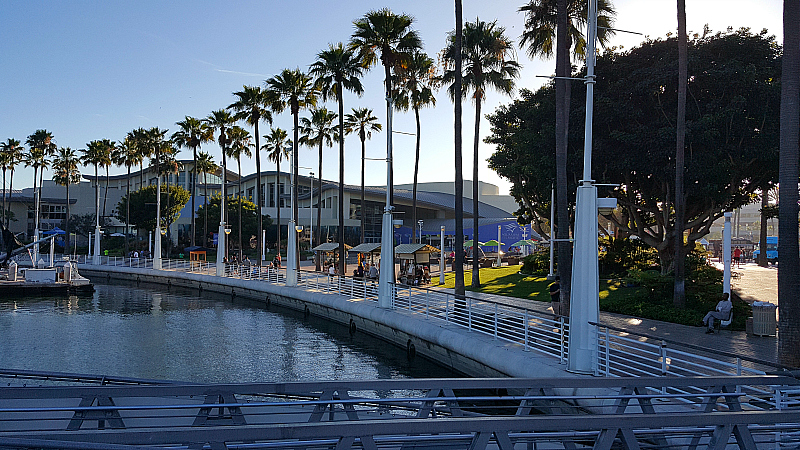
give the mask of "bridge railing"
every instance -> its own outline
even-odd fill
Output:
[[[569,325],[564,317],[497,302],[465,296],[460,298],[447,291],[400,284],[391,284],[392,308],[424,319],[441,321],[506,342],[517,343],[525,349],[554,357],[564,364],[568,357]],[[781,366],[768,362],[649,336],[594,323],[598,349],[594,375],[611,377],[630,376],[736,376],[764,374],[770,371],[783,370]],[[376,281],[328,275],[323,273],[300,270],[298,288],[319,292],[335,294],[377,304],[378,286]],[[259,280],[285,286],[285,269],[231,264],[226,264],[227,277]],[[162,259],[162,269],[216,274],[216,266],[212,263],[193,264],[187,261]],[[152,267],[152,259],[138,258],[100,257],[99,262],[105,265],[120,265],[136,267]],[[750,392],[755,396],[762,396],[764,392],[755,386]]]

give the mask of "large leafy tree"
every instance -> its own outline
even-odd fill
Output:
[[[22,156],[23,148],[20,144],[20,141],[9,137],[5,142],[0,143],[0,163],[3,173],[3,206],[2,219],[1,223],[8,227],[10,224],[10,202],[13,185],[13,176],[16,165],[22,161]],[[5,190],[6,182],[6,171],[10,172],[9,189]],[[6,199],[8,195],[8,204]]]
[[[280,162],[285,159],[289,159],[289,151],[291,144],[286,131],[280,128],[271,128],[269,136],[264,134],[265,142],[261,149],[266,150],[269,160],[275,162],[277,174],[275,187],[276,221],[277,230],[276,231],[276,253],[280,254],[281,233],[280,230],[280,213],[281,209],[280,202]]]
[[[361,143],[361,201],[360,205],[361,209],[361,242],[365,242],[365,216],[366,212],[365,205],[365,140],[370,138],[373,131],[379,131],[383,128],[378,122],[378,118],[374,116],[371,109],[365,108],[353,108],[351,113],[345,115],[345,130],[347,134],[357,132]]]
[[[566,78],[571,76],[570,52],[577,59],[584,59],[586,44],[583,31],[588,23],[588,3],[584,0],[531,0],[519,10],[525,14],[525,29],[520,39],[520,46],[526,48],[530,58],[549,58],[553,57],[555,44],[556,68],[555,93],[557,100],[555,110],[555,124],[556,180],[558,256],[558,271],[561,281],[561,294],[562,314],[569,315],[569,308],[572,252],[571,244],[567,240],[569,236],[569,198],[567,165],[568,161],[568,141],[571,95],[571,84]],[[609,0],[597,0],[598,41],[603,47],[613,32],[611,29],[614,12]],[[552,173],[546,179],[552,180]]]
[[[265,81],[266,87],[271,90],[274,96],[273,110],[279,113],[288,107],[293,117],[293,142],[292,173],[296,180],[299,169],[299,157],[298,153],[299,137],[299,111],[316,105],[318,94],[318,90],[310,76],[304,73],[299,69],[285,69],[279,74]],[[293,217],[297,220],[298,216],[298,206],[296,200],[292,206]],[[294,183],[292,195],[295,200],[298,196],[298,184]],[[287,239],[293,239],[297,242],[297,234],[290,230]],[[299,252],[296,253],[295,267],[299,268]],[[294,246],[299,249],[299,244]]]
[[[379,59],[384,69],[384,83],[387,102],[387,111],[392,109],[392,99],[394,95],[394,85],[393,76],[400,64],[407,60],[412,52],[422,48],[422,42],[417,31],[411,28],[414,20],[411,16],[404,14],[397,14],[386,8],[369,11],[361,18],[354,21],[355,30],[351,38],[350,47],[360,52],[365,67],[373,67]],[[391,153],[388,153],[388,172],[389,206],[393,205],[393,166]],[[387,125],[387,138],[389,150],[391,152],[391,128]]]
[[[489,23],[478,20],[466,23],[463,32],[463,42],[461,48],[461,58],[463,62],[461,96],[466,97],[471,91],[475,107],[475,116],[473,154],[473,242],[479,241],[478,230],[479,211],[478,192],[478,181],[479,155],[481,107],[489,88],[510,95],[514,89],[514,78],[518,77],[520,65],[514,60],[513,42],[505,34],[505,29],[494,22]],[[450,44],[444,49],[444,57],[446,64],[443,81],[450,84],[448,91],[452,98],[456,93],[453,85],[454,77],[454,62],[457,49],[451,32]],[[474,253],[472,273],[472,288],[480,287],[479,260]]]
[[[691,247],[725,211],[749,203],[765,181],[776,177],[778,139],[779,49],[773,38],[764,33],[755,35],[745,29],[693,38],[689,43],[688,95],[693,100],[687,109],[686,214],[687,245]],[[607,217],[621,232],[635,235],[658,251],[663,273],[670,271],[674,256],[674,211],[671,206],[674,195],[675,116],[677,99],[677,43],[672,39],[647,42],[625,53],[609,53],[598,59],[593,171],[600,183],[621,183],[620,187],[608,193],[618,199],[621,212]],[[523,176],[526,170],[537,173],[538,167],[553,163],[552,144],[545,135],[552,132],[553,122],[547,118],[547,109],[554,110],[556,101],[551,87],[534,94],[524,92],[523,99],[501,108],[491,117],[492,135],[489,139],[498,144],[498,150],[489,161],[492,167],[515,184],[511,191],[524,206],[531,205],[526,214],[535,215],[549,194],[549,186]],[[570,133],[570,145],[580,145],[581,133]],[[571,166],[578,166],[581,161],[572,161]]]
[[[172,141],[179,147],[188,148],[192,149],[193,161],[193,168],[197,163],[197,150],[203,143],[211,141],[213,137],[212,131],[209,127],[203,120],[188,116],[183,120],[176,123],[179,128],[171,137]],[[196,229],[195,216],[194,212],[196,209],[195,205],[197,177],[193,176],[191,180],[191,208],[192,212],[191,223],[191,245],[195,247],[196,243],[195,239]],[[131,172],[129,166],[127,171]]]
[[[116,208],[116,217],[121,221],[132,224],[138,229],[154,232],[156,224],[156,200],[157,185],[150,185],[122,197]],[[161,229],[168,229],[180,216],[180,212],[190,199],[190,192],[182,187],[173,185],[161,189]],[[167,201],[167,195],[171,200]]]
[[[334,142],[339,140],[337,131],[333,124],[337,117],[337,114],[330,111],[324,108],[315,108],[311,110],[311,118],[301,118],[300,123],[300,132],[302,135],[300,139],[300,144],[305,145],[312,148],[317,146],[319,154],[318,163],[319,163],[318,184],[321,193],[322,181],[323,157],[323,145],[330,147]],[[316,241],[318,245],[321,244],[321,208],[317,208],[317,236]],[[321,270],[320,263],[320,254],[315,255],[315,264],[317,272]]]
[[[255,235],[258,231],[258,212],[256,204],[243,197],[237,197],[229,200],[230,211],[228,215],[231,220],[242,224],[241,231],[236,228],[232,228],[230,238],[234,241],[245,240],[248,244],[254,241]],[[217,195],[211,197],[208,202],[200,207],[198,213],[204,215],[208,215],[212,221],[219,221],[220,209],[220,197]],[[272,222],[269,216],[262,216],[262,226],[270,227]]]
[[[269,108],[274,101],[272,93],[257,86],[243,86],[243,90],[233,93],[237,97],[237,101],[230,105],[228,108],[236,112],[236,118],[239,120],[244,120],[250,125],[254,127],[256,164],[257,179],[256,184],[256,194],[257,198],[256,203],[259,207],[264,207],[262,203],[265,197],[262,191],[262,184],[259,133],[259,125],[262,120],[272,124],[272,114]],[[258,220],[259,224],[256,236],[258,259],[260,265],[263,258],[261,241],[263,233],[263,221],[259,213]]]
[[[342,244],[339,247],[339,273],[346,274],[346,251],[344,245],[344,140],[344,114],[343,91],[348,90],[360,96],[363,92],[363,87],[359,78],[363,76],[364,67],[358,54],[352,49],[344,47],[342,43],[338,43],[319,53],[315,62],[310,65],[310,75],[317,77],[317,81],[323,100],[327,101],[330,97],[335,97],[338,105],[339,165],[338,224],[337,241]]]
[[[214,162],[212,157],[209,153],[200,151],[194,169],[196,177],[201,173],[203,177],[204,197],[204,205],[206,205],[208,201],[208,188],[207,175],[216,171],[218,167]],[[203,246],[208,246],[208,216],[206,212],[203,216],[204,216],[203,241],[201,241]],[[207,212],[207,207],[205,211]]]
[[[402,63],[399,69],[397,98],[395,102],[397,108],[406,111],[410,109],[414,111],[416,126],[415,160],[412,191],[412,224],[417,224],[417,188],[420,152],[421,126],[419,109],[428,106],[435,106],[436,101],[433,91],[436,84],[435,77],[435,65],[433,59],[423,52],[415,51],[406,62]],[[412,241],[415,240],[416,227],[412,226]]]
[[[784,0],[783,18],[784,36],[784,49],[781,79],[780,126],[780,193],[779,225],[780,229],[779,246],[780,262],[778,276],[778,301],[780,310],[778,348],[780,363],[793,367],[800,367],[800,284],[800,261],[798,254],[798,134],[800,127],[800,3],[792,0]]]
[[[79,183],[81,178],[81,174],[79,170],[80,160],[75,151],[68,147],[61,147],[57,153],[53,165],[53,181],[57,184],[65,186],[66,213],[65,226],[65,254],[70,246],[70,228],[69,224],[70,212],[70,202],[69,189],[70,185]]]
[[[241,127],[235,125],[229,130],[230,144],[227,150],[227,156],[231,157],[236,159],[238,170],[237,193],[237,198],[241,198],[242,194],[241,181],[242,177],[241,172],[241,156],[252,157],[252,139],[249,132]],[[242,229],[242,210],[243,202],[239,201],[237,206],[239,210],[237,219],[238,233],[239,260],[241,261],[243,256]],[[260,244],[261,238],[259,234],[256,238],[258,250],[258,260],[261,261],[261,248]],[[261,233],[263,223],[261,219],[257,217],[258,227],[257,232]],[[256,182],[260,185],[260,180]]]

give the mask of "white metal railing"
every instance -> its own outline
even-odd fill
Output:
[[[519,344],[527,351],[534,351],[557,358],[565,364],[568,356],[569,325],[564,317],[468,296],[460,298],[449,292],[392,283],[392,308],[397,311],[431,320],[437,320],[503,341]],[[632,376],[677,376],[682,377],[763,375],[766,371],[777,366],[766,363],[767,367],[752,359],[664,340],[593,323],[597,340],[597,358],[595,362],[595,375],[609,377]],[[320,272],[299,271],[298,288],[316,292],[342,295],[352,299],[377,304],[378,296],[377,281],[328,275]],[[258,280],[280,285],[286,282],[285,270],[253,265],[225,264],[225,276],[249,280]],[[162,270],[180,271],[216,275],[216,263],[162,259]],[[102,257],[88,262],[103,265],[152,268],[152,258]],[[772,392],[762,387],[750,387],[746,393],[755,401],[761,401]],[[791,402],[798,402],[799,393],[794,393]],[[86,256],[80,256],[78,262],[86,262]]]

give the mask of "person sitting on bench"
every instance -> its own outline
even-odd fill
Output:
[[[716,306],[716,310],[708,312],[703,319],[703,323],[707,328],[706,334],[712,334],[714,327],[714,319],[725,320],[729,320],[732,309],[732,304],[729,293],[723,293],[723,298]]]

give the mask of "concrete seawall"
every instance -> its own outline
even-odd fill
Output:
[[[300,311],[335,322],[386,341],[411,354],[416,353],[432,360],[445,367],[473,377],[581,377],[566,372],[564,367],[554,358],[531,351],[525,351],[522,346],[497,340],[489,336],[467,330],[442,321],[415,317],[398,311],[377,308],[374,303],[340,295],[306,291],[302,289],[281,286],[262,281],[231,278],[175,271],[158,271],[149,269],[109,266],[80,265],[80,272],[95,282],[113,279],[161,284],[215,292],[249,299],[268,305],[272,304]]]

